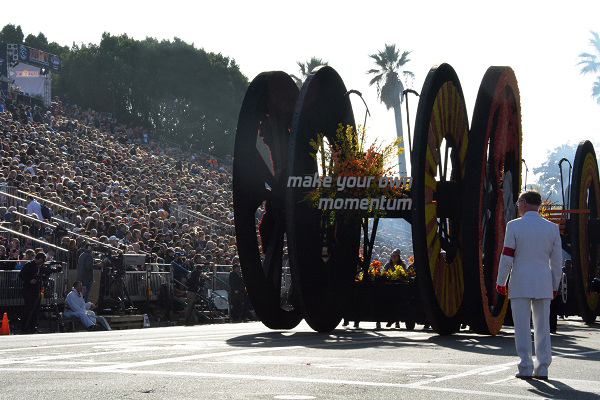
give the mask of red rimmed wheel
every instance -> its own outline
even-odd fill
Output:
[[[434,330],[440,334],[451,334],[460,328],[459,312],[463,304],[464,292],[464,276],[462,246],[462,197],[468,139],[468,121],[463,94],[457,75],[450,65],[443,64],[430,70],[422,89],[416,118],[412,175],[414,181],[412,186],[413,206],[413,244],[420,292],[425,312]]]
[[[513,70],[508,67],[490,67],[485,74],[480,87],[474,111],[469,141],[465,182],[464,204],[469,204],[473,207],[464,214],[464,227],[463,231],[465,263],[465,297],[468,311],[466,315],[471,329],[479,333],[494,335],[500,331],[508,306],[506,297],[498,294],[495,287],[506,224],[517,216],[515,203],[519,193],[521,172],[521,119],[519,90]]]
[[[311,328],[319,332],[327,332],[333,330],[341,321],[343,310],[348,300],[356,271],[360,233],[360,219],[349,217],[337,217],[316,208],[305,200],[313,187],[287,187],[286,206],[287,229],[290,257],[290,264],[295,285],[299,291],[304,316]],[[355,126],[353,112],[346,88],[341,78],[332,67],[322,67],[309,75],[301,90],[295,110],[289,149],[288,168],[290,176],[313,176],[318,170],[317,161],[310,155],[316,151],[309,143],[321,133],[330,144],[337,142],[336,133],[339,124]]]
[[[285,227],[284,195],[287,178],[286,161],[293,110],[298,94],[298,88],[290,77],[284,72],[266,72],[258,75],[251,83],[246,93],[239,116],[235,142],[233,170],[233,196],[236,237],[243,275],[249,298],[258,317],[270,329],[292,329],[302,320],[302,314],[293,294],[285,293],[287,299],[281,299],[287,285],[282,286]]]
[[[590,230],[592,223],[600,217],[600,186],[597,160],[593,145],[588,140],[579,144],[574,160],[572,186],[570,204],[570,208],[581,212],[570,214],[571,247],[572,263],[575,281],[575,290],[579,313],[586,323],[593,323],[600,312],[600,303],[598,293],[590,291],[590,286],[593,279],[600,277],[600,248],[597,238]]]

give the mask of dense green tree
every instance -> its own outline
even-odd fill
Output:
[[[0,42],[21,43],[60,56],[62,61],[61,73],[53,75],[53,94],[66,98],[85,109],[89,108],[102,112],[111,112],[120,122],[132,125],[141,125],[170,140],[222,156],[232,152],[238,114],[248,83],[234,60],[221,54],[208,53],[178,38],[159,41],[153,38],[136,40],[124,34],[116,36],[104,33],[99,44],[74,44],[71,48],[50,42],[43,33],[24,35],[20,26],[6,25],[0,32]]]
[[[112,112],[118,120],[126,123],[143,125],[176,142],[194,146],[219,155],[231,154],[239,109],[248,83],[235,61],[220,54],[208,53],[176,38],[172,41],[158,41],[150,37],[141,41],[130,38],[126,35],[114,36],[104,33],[99,45],[74,46],[64,60],[58,88],[59,95],[66,95],[75,103],[87,108]]]
[[[414,74],[410,71],[404,70],[405,65],[410,61],[409,57],[410,51],[404,51],[401,56],[395,45],[386,44],[383,50],[369,56],[376,63],[377,67],[366,72],[374,76],[368,85],[376,85],[379,100],[385,105],[388,110],[391,108],[394,110],[397,133],[397,137],[402,140],[400,146],[404,147],[405,142],[403,136],[402,114],[401,105],[403,100],[402,95],[404,90],[404,86],[400,78],[400,73],[406,78],[414,78]],[[405,150],[398,157],[399,168],[401,176],[407,176],[407,168]]]
[[[541,166],[533,168],[533,172],[537,177],[537,183],[539,186],[539,190],[542,195],[543,199],[547,199],[553,203],[562,204],[563,200],[561,193],[561,187],[559,163],[561,159],[566,158],[572,165],[574,162],[575,154],[579,143],[573,144],[563,144],[549,151],[547,158]],[[569,165],[565,161],[562,165],[563,175],[563,187],[566,192],[569,181]],[[600,150],[600,143],[593,143],[597,154]],[[527,189],[529,189],[531,183],[535,183],[529,176],[527,184]],[[566,193],[564,197],[568,201]]]
[[[15,44],[22,44],[24,39],[24,35],[22,29],[20,25],[16,26],[12,24],[6,24],[0,32],[0,43]]]
[[[593,53],[581,53],[578,57],[582,60],[577,64],[582,66],[580,72],[581,74],[596,73],[600,73],[600,36],[598,33],[591,31],[592,37],[590,40],[590,45],[593,47],[594,51]],[[600,75],[596,77],[596,81],[593,85],[592,90],[592,97],[596,99],[597,103],[600,104]]]
[[[296,62],[300,70],[300,75],[298,76],[294,75],[290,75],[294,80],[299,89],[301,88],[304,82],[308,76],[316,67],[328,65],[328,62],[321,59],[313,56],[311,59],[305,62]]]

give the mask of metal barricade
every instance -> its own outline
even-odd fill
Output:
[[[125,283],[129,296],[132,301],[144,301],[148,299],[148,294],[147,275],[145,271],[126,271],[125,279]]]
[[[136,271],[126,271],[126,274],[124,278],[126,287],[129,295],[132,301],[157,301],[161,288],[169,289],[172,284],[171,272],[156,272]],[[148,275],[150,279],[150,286],[148,286]]]
[[[16,270],[11,271],[0,271],[0,307],[6,307],[23,306],[23,300],[21,295],[22,285],[22,281],[17,277],[20,271]]]
[[[150,285],[151,291],[149,295],[149,300],[152,301],[157,300],[161,290],[169,290],[172,284],[172,276],[170,272],[150,272]]]
[[[12,270],[8,271],[0,271],[0,307],[6,308],[23,306],[22,289],[23,283],[18,277],[20,270]],[[50,274],[44,293],[44,298],[42,302],[42,306],[47,306],[55,304],[63,304],[67,293],[67,280],[65,272],[59,272]]]

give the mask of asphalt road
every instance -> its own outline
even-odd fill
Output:
[[[517,363],[511,329],[507,327],[496,337],[481,336],[465,331],[449,337],[440,337],[430,331],[397,329],[374,330],[374,323],[363,323],[360,330],[341,327],[329,334],[316,334],[304,323],[292,331],[272,331],[258,323],[159,328],[122,331],[0,336],[0,399],[331,399],[509,399],[559,398],[564,399],[600,399],[600,325],[589,327],[575,320],[559,321],[559,333],[552,337],[554,355],[549,381],[524,381],[514,378]]]

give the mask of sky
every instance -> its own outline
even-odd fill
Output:
[[[544,162],[549,151],[565,143],[576,143],[584,139],[600,140],[600,107],[590,95],[595,76],[579,74],[578,55],[583,52],[592,52],[590,31],[600,32],[600,1],[565,1],[509,0],[499,2],[477,1],[332,1],[322,0],[318,2],[256,1],[185,2],[181,1],[119,1],[105,0],[101,2],[61,1],[27,1],[25,7],[17,7],[0,15],[0,26],[10,23],[21,26],[25,34],[43,32],[49,40],[64,45],[75,43],[99,43],[103,31],[116,35],[124,33],[136,39],[151,37],[166,39],[177,37],[207,51],[221,53],[236,60],[241,70],[251,80],[262,71],[279,70],[298,75],[297,61],[306,61],[315,56],[325,60],[338,71],[348,88],[362,91],[371,113],[367,126],[368,135],[388,142],[395,138],[394,114],[378,101],[375,87],[369,87],[366,71],[375,66],[368,56],[382,49],[386,43],[411,52],[406,68],[416,75],[411,87],[419,92],[431,67],[444,62],[453,66],[461,82],[470,121],[479,86],[488,66],[506,65],[513,68],[519,84],[522,110],[523,156],[530,170]],[[354,110],[357,121],[363,121],[364,107],[360,101],[354,101]],[[417,98],[412,95],[409,104],[412,129],[417,108]]]

